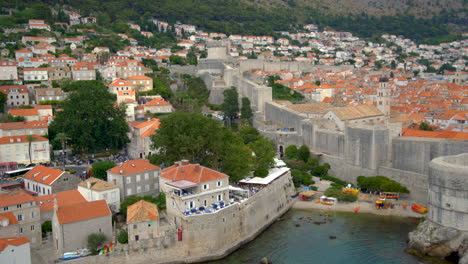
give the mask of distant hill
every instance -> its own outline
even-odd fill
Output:
[[[322,28],[349,31],[361,37],[376,39],[383,33],[398,34],[425,43],[436,43],[454,40],[460,38],[459,33],[467,32],[468,22],[467,15],[466,0],[175,0],[41,0],[30,0],[20,1],[0,0],[0,6],[23,9],[38,3],[44,4],[57,9],[64,6],[75,9],[83,15],[91,15],[96,16],[102,25],[111,24],[117,20],[126,21],[131,20],[137,22],[152,17],[159,18],[171,22],[177,21],[194,24],[208,31],[223,32],[229,34],[252,34],[259,35],[264,34],[273,35],[275,31],[290,30],[297,28],[306,23],[313,23],[318,25]]]

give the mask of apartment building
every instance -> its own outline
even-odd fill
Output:
[[[9,85],[5,86],[1,86],[0,88],[0,92],[7,94],[7,103],[6,103],[8,107],[13,107],[17,106],[28,105],[30,104],[29,100],[29,96],[27,87],[22,85]]]
[[[41,231],[40,212],[40,208],[38,204],[36,204],[34,197],[20,190],[16,190],[6,193],[0,194],[0,206],[2,215],[9,219],[8,225],[14,226],[14,228],[0,228],[0,238],[16,237],[25,237],[29,239],[32,247],[38,247],[41,243]],[[14,216],[12,219],[11,215],[12,213]]]
[[[17,66],[17,62],[13,61],[0,61],[0,80],[17,80],[18,78]]]
[[[19,164],[42,163],[49,163],[50,161],[49,141],[48,139],[38,135],[32,135],[34,139],[31,143],[31,150],[29,145],[28,136],[23,135],[19,136],[12,136],[0,137],[0,162],[15,162]],[[31,153],[31,160],[30,158],[29,153]]]
[[[137,195],[141,196],[148,195],[159,195],[159,175],[160,167],[152,164],[147,160],[143,159],[136,159],[127,161],[110,169],[107,171],[108,181],[118,186],[120,190],[120,199],[122,200],[131,195]]]

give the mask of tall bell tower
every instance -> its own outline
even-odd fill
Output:
[[[391,88],[388,82],[388,78],[386,77],[382,77],[379,81],[379,86],[377,90],[377,108],[386,116],[390,116],[390,112],[391,94]]]

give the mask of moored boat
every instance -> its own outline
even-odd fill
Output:
[[[59,260],[63,261],[67,260],[71,260],[76,259],[81,257],[81,255],[77,252],[65,252],[62,258],[59,258]]]
[[[428,212],[428,208],[419,204],[413,204],[411,207],[412,210],[418,213],[422,214],[426,214]]]
[[[334,205],[337,201],[337,199],[332,197],[330,197],[322,196],[321,198],[320,196],[319,203],[320,203],[324,205],[330,205],[328,206]]]

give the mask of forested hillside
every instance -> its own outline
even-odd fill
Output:
[[[466,32],[468,23],[466,15],[466,8],[463,4],[465,0],[407,0],[380,0],[376,1],[362,0],[347,1],[341,0],[276,0],[272,1],[260,0],[107,0],[39,0],[22,1],[0,0],[1,6],[9,8],[24,9],[38,3],[46,4],[56,10],[62,6],[79,10],[80,14],[96,16],[99,24],[106,26],[118,21],[127,21],[131,20],[137,22],[153,17],[172,22],[178,21],[195,25],[208,31],[223,32],[227,34],[250,34],[259,35],[266,34],[271,35],[276,31],[297,29],[304,23],[315,23],[321,27],[349,31],[360,37],[371,38],[376,38],[384,33],[400,34],[419,42],[432,43],[450,41],[460,38],[460,32]],[[354,2],[353,8],[345,8]]]

